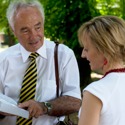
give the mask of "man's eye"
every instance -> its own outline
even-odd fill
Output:
[[[37,29],[35,30],[38,30],[42,28],[39,26],[35,28]]]
[[[27,32],[28,34],[28,30],[26,29],[21,31],[23,32],[22,33],[26,34]]]
[[[87,51],[89,50],[84,48],[84,51],[87,52],[89,52]]]

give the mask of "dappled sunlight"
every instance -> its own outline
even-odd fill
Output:
[[[91,74],[91,78],[95,78],[99,79],[102,78],[103,75],[93,72]]]
[[[1,45],[0,48],[0,52],[1,52],[7,49],[9,47],[7,45],[3,45],[5,46]]]

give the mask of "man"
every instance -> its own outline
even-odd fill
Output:
[[[63,120],[65,118],[61,116],[63,116],[74,112],[79,110],[80,105],[81,101],[81,96],[79,84],[79,75],[77,63],[74,55],[73,51],[64,45],[60,43],[58,50],[59,74],[59,82],[60,80],[59,91],[60,96],[61,97],[57,98],[56,93],[55,67],[54,60],[54,51],[55,43],[44,39],[44,13],[42,5],[38,1],[34,0],[24,1],[20,0],[11,2],[7,10],[7,15],[8,21],[13,32],[19,41],[18,44],[11,47],[5,51],[0,54],[0,92],[9,97],[13,98],[17,102],[19,102],[19,107],[24,108],[28,110],[30,114],[30,118],[32,118],[32,122],[27,122],[20,123],[22,122],[16,123],[20,121],[17,117],[10,114],[2,113],[1,111],[1,116],[6,116],[0,121],[0,125],[12,125],[19,124],[30,125],[28,124],[37,125],[55,125],[58,121],[58,117]],[[36,87],[33,87],[30,91],[35,88],[35,95],[34,99],[30,99],[29,96],[25,99],[27,100],[21,102],[21,95],[23,83],[25,72],[28,67],[30,63],[31,59],[29,59],[30,54],[36,52],[38,56],[35,60],[37,67],[37,76]],[[32,75],[36,75],[36,73],[32,73]],[[31,80],[26,84],[29,84]]]

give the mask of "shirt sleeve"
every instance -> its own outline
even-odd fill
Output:
[[[61,57],[62,57],[61,60],[62,63],[63,61],[63,64],[59,63],[62,65],[61,74],[60,72],[61,76],[60,76],[61,81],[60,81],[62,85],[61,88],[62,86],[62,95],[67,95],[75,97],[81,99],[80,85],[80,81],[79,74],[78,66],[74,53],[70,48],[68,51],[68,52],[63,53]],[[63,55],[64,54],[66,55]]]
[[[3,93],[4,90],[3,85],[3,79],[4,69],[4,65],[3,65],[5,62],[6,61],[2,60],[2,57],[0,60],[0,93]],[[1,57],[1,55],[0,56]],[[4,63],[3,63],[3,62],[4,62]]]

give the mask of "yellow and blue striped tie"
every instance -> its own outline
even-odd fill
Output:
[[[39,54],[35,52],[36,53],[31,53],[29,57],[31,61],[29,66],[27,70],[26,71],[22,85],[21,92],[20,91],[20,96],[19,103],[21,103],[28,100],[33,99],[34,99],[35,95],[36,86],[37,78],[37,70],[36,63],[36,59],[39,55]],[[20,117],[18,117],[17,120],[16,125],[31,125],[32,123],[32,118],[27,119]]]

